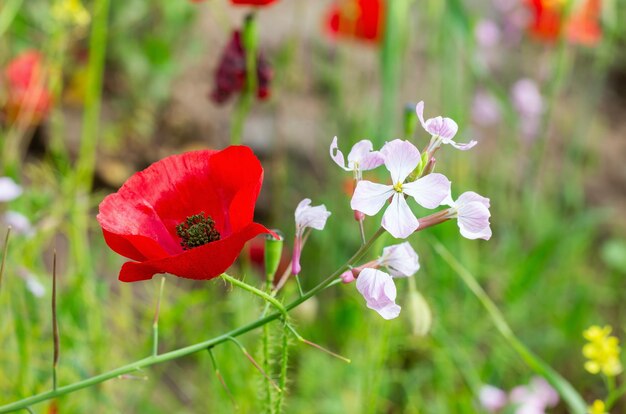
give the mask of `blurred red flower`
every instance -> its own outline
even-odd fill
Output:
[[[261,6],[264,6],[269,5],[273,3],[278,0],[231,0],[231,3],[237,5]]]
[[[527,0],[526,3],[531,11],[531,24],[529,28],[530,32],[536,37],[545,41],[554,41],[564,34],[569,41],[573,43],[588,45],[592,45],[596,44],[601,40],[602,34],[602,30],[600,24],[601,0],[584,0],[581,6],[571,12],[569,16],[565,17],[565,8],[566,2],[563,0]]]
[[[105,240],[111,249],[123,256],[134,260],[123,264],[119,276],[120,281],[129,282],[151,279],[156,273],[168,273],[185,278],[203,280],[214,278],[229,268],[237,258],[246,242],[261,233],[271,233],[264,226],[253,222],[254,206],[262,184],[263,170],[259,161],[247,146],[231,146],[221,151],[203,150],[170,156],[153,164],[146,169],[133,175],[117,192],[106,197],[99,206],[98,220],[102,228]]]
[[[382,38],[384,22],[384,0],[339,0],[332,5],[328,14],[327,26],[332,36],[343,36],[356,38],[368,41],[378,42]]]
[[[241,92],[244,88],[246,83],[246,63],[245,52],[239,31],[234,31],[230,41],[223,50],[222,55],[215,73],[215,83],[213,92],[211,94],[212,99],[217,103],[224,103],[235,93]],[[272,68],[265,58],[263,54],[259,53],[257,57],[257,97],[260,99],[267,99],[270,94],[270,83],[273,76]]]
[[[21,116],[32,125],[38,124],[48,113],[52,105],[52,94],[46,87],[43,59],[39,52],[32,50],[22,53],[10,62],[4,70],[4,85],[6,96],[3,106],[3,111],[6,119],[10,122],[14,122]]]

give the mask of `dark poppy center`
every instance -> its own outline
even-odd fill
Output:
[[[181,245],[184,250],[188,250],[197,247],[216,241],[220,240],[220,234],[215,228],[215,224],[214,220],[203,212],[187,217],[185,221],[177,225],[176,228],[177,235],[181,238]]]

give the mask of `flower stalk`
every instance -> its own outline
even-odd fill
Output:
[[[38,403],[49,400],[117,378],[157,364],[180,358],[215,346],[254,330],[284,316],[283,312],[275,312],[266,316],[223,334],[201,342],[154,356],[147,357],[109,371],[58,388],[50,391],[31,396],[15,402],[0,406],[0,414],[14,412]],[[322,291],[340,282],[339,275],[346,269],[360,259],[384,232],[382,226],[369,240],[366,244],[360,247],[348,261],[316,286],[302,296],[284,306],[285,311],[288,312]]]
[[[11,226],[8,226],[7,231],[5,237],[2,255],[2,259],[0,263],[0,288],[1,290],[3,276],[4,274],[5,267],[7,254],[8,254],[8,247],[9,239],[11,231]]]
[[[53,391],[57,391],[57,369],[59,358],[60,349],[59,336],[59,331],[57,315],[57,304],[56,300],[57,294],[57,278],[56,271],[57,255],[55,249],[53,256],[53,270],[52,293],[52,301],[51,305],[52,315],[53,337],[53,358],[52,375]]]
[[[246,82],[245,87],[237,104],[233,118],[233,124],[231,132],[231,145],[237,145],[241,143],[242,136],[244,125],[253,101],[257,87],[257,64],[258,33],[255,13],[251,13],[246,16],[242,32],[242,43],[245,53]]]
[[[152,356],[156,356],[158,353],[158,344],[159,338],[158,334],[159,330],[159,316],[162,297],[164,288],[165,280],[165,276],[162,276],[161,278],[158,296],[156,305],[154,318],[153,323],[153,335],[152,352]]]

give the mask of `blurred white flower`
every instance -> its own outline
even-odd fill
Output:
[[[508,399],[506,392],[494,386],[486,384],[482,386],[479,392],[479,403],[484,409],[490,413],[496,413],[507,405]]]
[[[7,226],[11,226],[12,229],[15,233],[24,235],[29,237],[34,234],[34,230],[28,218],[22,214],[18,212],[14,211],[7,211],[4,215],[2,220]]]
[[[472,118],[475,123],[481,126],[490,126],[499,122],[501,117],[500,108],[495,98],[490,94],[484,91],[478,90],[475,95],[472,106]]]
[[[21,186],[17,185],[10,177],[0,177],[0,202],[7,202],[11,201],[15,199],[21,195],[23,191]]]
[[[318,230],[323,230],[327,220],[331,214],[324,205],[315,206],[311,207],[311,199],[305,198],[300,202],[296,208],[295,213],[296,231],[295,236],[293,256],[292,267],[292,274],[297,275],[301,272],[300,260],[302,245],[302,240],[305,228],[312,228]]]

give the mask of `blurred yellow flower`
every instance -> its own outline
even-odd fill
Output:
[[[599,400],[595,400],[593,404],[592,405],[588,407],[588,409],[587,413],[590,414],[608,414],[605,410],[605,405],[603,401]]]
[[[52,15],[54,19],[65,24],[81,27],[87,26],[90,21],[90,15],[83,5],[80,0],[57,0],[52,8]]]
[[[583,354],[588,360],[584,366],[587,371],[593,374],[597,374],[601,372],[605,375],[611,377],[618,375],[622,372],[622,365],[620,361],[620,352],[619,341],[617,337],[610,335],[612,329],[609,325],[602,328],[594,325],[583,332],[583,336],[589,342],[583,346]]]

